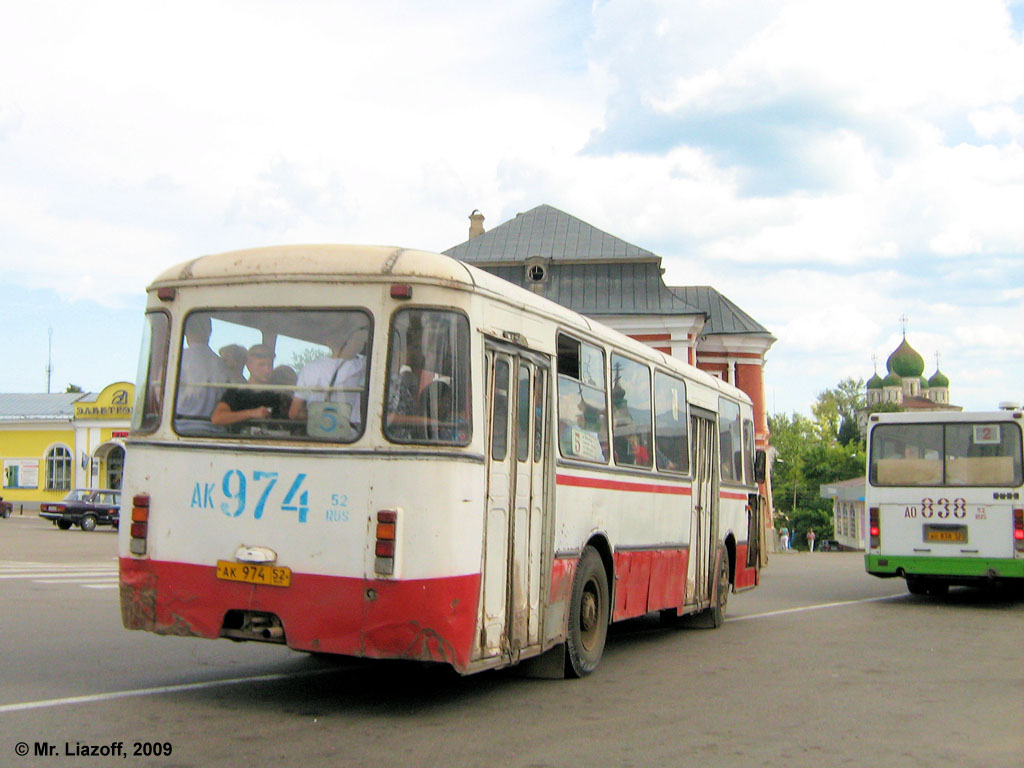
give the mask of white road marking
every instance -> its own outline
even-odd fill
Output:
[[[161,686],[148,688],[118,691],[96,694],[0,705],[0,714],[73,705],[112,701],[127,698],[193,691],[225,686],[257,682],[268,682],[314,676],[338,671],[337,667],[299,672],[256,675],[249,677],[232,678],[195,683]]]
[[[118,567],[116,559],[107,562],[74,564],[63,563],[15,562],[0,563],[0,580],[30,580],[34,583],[45,584],[61,584],[78,585],[91,588],[111,588],[117,586],[118,574]]]
[[[890,600],[906,597],[906,592],[892,595],[828,603],[818,604],[742,616],[728,617],[725,620],[731,622],[758,619],[823,609]]]

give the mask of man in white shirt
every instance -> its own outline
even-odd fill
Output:
[[[230,374],[223,361],[209,346],[211,323],[209,316],[193,315],[186,320],[185,335],[188,346],[181,351],[180,386],[176,404],[176,416],[197,419],[208,419],[221,398],[224,390],[223,386],[210,386],[227,383]]]
[[[295,393],[289,411],[289,418],[295,420],[305,420],[307,416],[307,404],[326,400],[350,405],[349,423],[358,430],[361,423],[361,397],[365,379],[366,368],[364,350],[368,337],[368,330],[360,329],[352,333],[339,348],[334,357],[321,358],[306,364],[299,373]],[[351,389],[357,391],[328,391]]]

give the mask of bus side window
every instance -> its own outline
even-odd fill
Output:
[[[612,354],[612,398],[614,459],[616,464],[650,468],[652,464],[651,385],[649,369],[646,365]]]
[[[688,422],[685,381],[657,372],[655,376],[655,441],[657,468],[661,471],[686,473],[689,469]]]
[[[608,456],[608,424],[604,366],[604,352],[599,348],[576,340],[563,334],[558,334],[558,390],[559,444],[561,456],[606,464]]]
[[[743,467],[740,412],[738,404],[720,397],[720,412],[719,431],[720,443],[721,475],[723,481],[741,482]]]
[[[742,423],[743,437],[743,463],[744,479],[747,484],[754,484],[755,480],[754,475],[754,460],[755,446],[753,422],[748,419],[744,419]]]

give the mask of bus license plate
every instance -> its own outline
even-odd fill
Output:
[[[289,587],[291,580],[291,570],[285,567],[217,560],[217,578],[227,580],[280,587]]]
[[[924,530],[924,542],[951,543],[967,543],[967,526],[941,525],[925,525]]]

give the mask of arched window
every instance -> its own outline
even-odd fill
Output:
[[[106,461],[107,488],[118,490],[121,488],[125,452],[123,448],[119,446],[114,446],[108,454]]]
[[[72,455],[68,448],[59,445],[50,449],[46,456],[46,490],[61,491],[70,490],[72,474]]]

